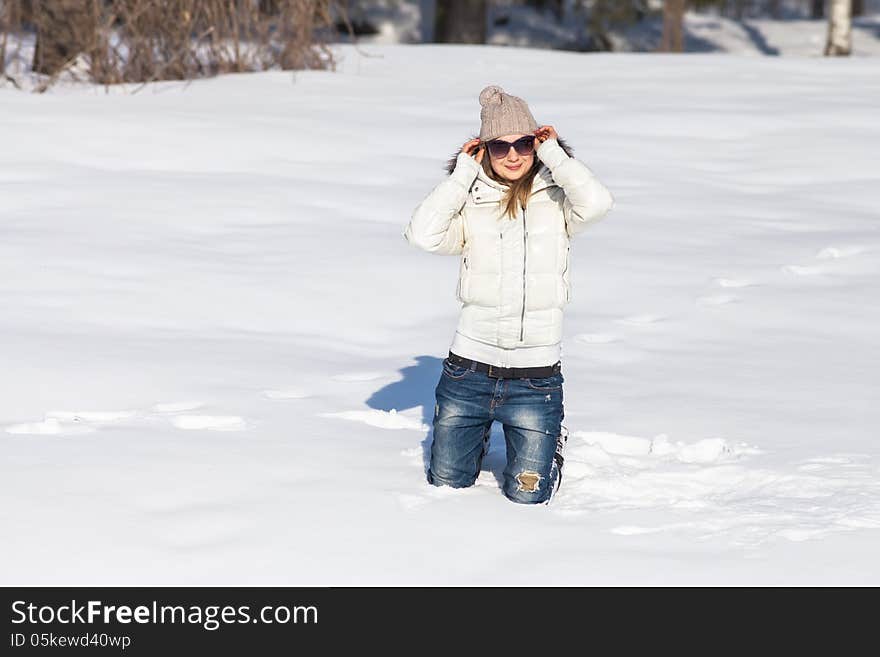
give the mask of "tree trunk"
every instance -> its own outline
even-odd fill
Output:
[[[451,43],[482,44],[486,42],[487,0],[447,0],[449,1],[436,3],[435,41],[439,43]]]
[[[811,18],[816,19],[820,19],[824,18],[824,8],[825,0],[812,0],[811,7]]]
[[[852,17],[860,16],[864,16],[864,0],[852,0]]]
[[[33,17],[37,32],[32,67],[32,71],[53,76],[78,55],[89,48],[94,32],[89,4],[78,0],[43,0],[33,3]]]
[[[830,0],[827,44],[823,53],[827,56],[848,56],[851,52],[851,0]]]
[[[613,51],[613,43],[608,34],[607,28],[613,13],[613,5],[619,0],[594,0],[590,10],[588,22],[588,29],[592,44],[593,49],[599,51]]]
[[[781,13],[781,0],[770,0],[769,7],[770,12],[771,16],[774,20],[779,20]]]
[[[280,13],[280,9],[278,5],[278,0],[259,0],[257,6],[259,14],[270,16],[276,16]]]
[[[279,27],[283,36],[284,45],[280,59],[280,67],[284,70],[301,70],[313,68],[315,64],[314,55],[310,47],[314,15],[314,9],[309,2],[290,2],[279,8]]]
[[[683,29],[684,18],[685,0],[665,0],[663,11],[663,29],[661,43],[659,50],[663,52],[683,52],[683,38],[684,28]]]

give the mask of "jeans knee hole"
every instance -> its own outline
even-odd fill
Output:
[[[539,483],[542,477],[537,471],[524,470],[517,474],[515,478],[518,484],[517,491],[533,493],[538,492],[539,488]]]

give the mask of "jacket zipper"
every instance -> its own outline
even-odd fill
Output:
[[[565,278],[569,268],[570,262],[570,244],[568,244],[566,252],[566,258],[565,267],[562,275],[564,288],[565,292],[566,303],[570,302],[570,297],[569,286],[566,282]]]
[[[523,256],[523,295],[522,306],[521,323],[520,342],[523,342],[524,330],[524,317],[526,305],[526,264],[527,242],[526,217],[526,211],[523,207],[523,245],[524,249]]]
[[[463,258],[464,271],[459,277],[458,283],[457,298],[461,301],[461,293],[463,280],[467,275],[467,255],[464,255]]]

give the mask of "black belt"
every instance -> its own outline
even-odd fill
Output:
[[[549,366],[529,367],[501,367],[465,358],[457,355],[449,350],[448,360],[452,363],[460,366],[469,367],[475,364],[475,371],[487,373],[489,377],[500,378],[539,378],[548,377],[561,372],[561,361]]]

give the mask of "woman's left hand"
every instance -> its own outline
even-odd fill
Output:
[[[534,131],[535,135],[540,142],[544,142],[548,139],[558,139],[558,134],[553,126],[545,125],[547,126],[541,126]]]

